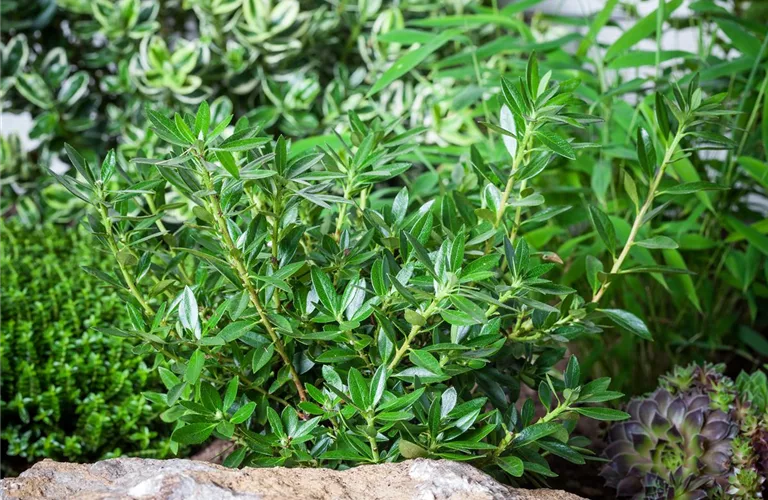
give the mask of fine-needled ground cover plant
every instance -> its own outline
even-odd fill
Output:
[[[168,405],[161,418],[177,424],[171,439],[180,444],[199,444],[214,436],[233,442],[226,464],[344,467],[417,457],[447,458],[472,462],[516,482],[523,475],[535,483],[554,474],[544,457],[552,454],[578,464],[591,457],[587,441],[571,434],[579,416],[601,420],[622,420],[626,413],[599,405],[622,395],[609,389],[609,378],[583,383],[577,359],[571,356],[561,371],[553,366],[566,357],[565,342],[582,334],[601,331],[606,319],[643,337],[649,334],[641,321],[626,311],[599,308],[545,277],[559,260],[555,255],[532,251],[518,232],[523,212],[545,220],[553,211],[539,208],[541,195],[524,186],[556,156],[571,158],[581,144],[568,142],[554,132],[556,126],[594,120],[580,113],[571,82],[559,84],[538,73],[536,58],[530,58],[526,78],[502,82],[505,129],[488,124],[511,138],[507,165],[486,164],[475,150],[463,168],[475,188],[457,201],[449,195],[425,204],[412,203],[417,193],[405,188],[374,189],[378,184],[410,172],[405,157],[421,130],[400,130],[399,122],[364,121],[350,113],[351,138],[339,147],[292,153],[289,139],[264,136],[260,126],[241,118],[227,138],[220,135],[230,120],[212,121],[208,104],[202,103],[195,114],[168,116],[148,110],[154,132],[174,148],[165,158],[136,158],[132,176],[109,154],[99,168],[70,148],[69,156],[80,177],[58,177],[71,192],[92,205],[86,225],[115,258],[115,272],[100,275],[124,296],[132,328],[104,328],[104,333],[141,340],[145,352],[153,354],[168,392],[146,394],[152,401]],[[536,398],[519,399],[523,385],[538,393]]]
[[[171,455],[168,425],[157,419],[163,408],[147,401],[141,393],[162,386],[158,374],[132,351],[135,344],[107,336],[93,328],[128,324],[127,315],[118,295],[102,286],[99,279],[88,274],[70,273],[82,266],[97,274],[108,268],[85,231],[68,231],[50,226],[32,230],[13,220],[0,225],[3,246],[2,267],[3,324],[0,349],[2,364],[2,475],[17,474],[43,458],[87,462],[124,454],[160,458]]]

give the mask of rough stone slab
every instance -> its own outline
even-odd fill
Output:
[[[579,500],[578,496],[560,491],[540,489],[536,490],[513,489],[499,483],[486,474],[467,464],[442,460],[437,461],[420,459],[394,464],[363,466],[344,471],[321,469],[258,468],[232,469],[212,464],[179,459],[159,460],[132,458],[118,458],[90,464],[61,463],[48,460],[40,462],[17,478],[5,479],[0,482],[0,498],[9,500],[54,499],[107,500],[139,499],[146,500],[227,500],[231,499],[250,500],[358,500]]]

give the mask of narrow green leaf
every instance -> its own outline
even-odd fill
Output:
[[[574,355],[571,355],[564,374],[564,380],[566,387],[572,389],[578,387],[580,383],[581,376],[579,363],[577,359]]]
[[[386,365],[381,365],[374,374],[370,387],[370,393],[368,399],[371,407],[375,408],[381,399],[386,388],[386,384],[388,375],[388,371]]]
[[[239,446],[236,450],[229,454],[222,464],[225,467],[236,469],[241,465],[245,457],[247,452],[247,447]]]
[[[369,97],[377,93],[408,72],[415,68],[431,54],[436,51],[446,43],[461,35],[461,30],[455,29],[451,29],[442,32],[420,47],[409,51],[398,59],[380,78],[378,78],[367,95]]]
[[[255,374],[270,362],[274,354],[274,345],[270,343],[268,345],[261,347],[255,347],[252,362],[252,370]]]
[[[581,57],[585,56],[590,47],[594,44],[600,31],[610,19],[617,4],[618,4],[618,0],[607,0],[602,9],[594,18],[587,33],[579,45],[577,51],[577,55]]]
[[[322,304],[335,315],[339,313],[339,299],[336,294],[336,292],[330,279],[323,271],[318,268],[313,266],[311,269],[311,279],[315,290]]]
[[[236,424],[240,424],[248,420],[253,413],[257,406],[255,402],[248,402],[248,403],[240,407],[233,415],[230,420],[231,423]]]
[[[204,137],[206,135],[210,126],[210,109],[208,104],[205,100],[200,103],[197,111],[195,119],[195,129],[194,133],[196,138],[202,133]]]
[[[234,178],[239,179],[240,175],[239,169],[235,160],[233,156],[230,152],[223,150],[218,150],[215,154],[220,163],[225,170]]]
[[[226,387],[225,394],[222,402],[222,406],[223,412],[227,410],[231,407],[234,402],[236,398],[239,384],[239,378],[240,377],[236,376],[230,380]]]
[[[739,220],[731,216],[727,216],[726,221],[733,231],[739,234],[749,241],[749,243],[753,245],[765,255],[768,256],[768,236],[762,234],[751,226],[744,224]]]
[[[558,135],[550,132],[542,131],[537,131],[535,134],[538,139],[548,148],[557,154],[566,158],[573,160],[576,158],[574,149],[567,141]]]
[[[247,333],[252,325],[252,321],[237,321],[227,325],[219,332],[218,336],[222,338],[226,342],[231,342],[241,337]]]
[[[401,438],[398,443],[398,447],[400,454],[403,458],[408,459],[428,457],[428,452],[424,448],[416,444]]]
[[[169,143],[181,146],[188,146],[189,144],[182,137],[177,129],[175,124],[165,116],[151,109],[147,108],[146,111],[148,117],[154,126],[153,130],[156,132],[159,137]]]
[[[196,384],[202,372],[205,362],[205,354],[199,349],[193,353],[188,362],[185,373],[184,380],[190,384]]]
[[[678,248],[678,244],[672,239],[666,236],[656,236],[648,239],[635,242],[636,245],[644,248],[653,249],[674,249]]]
[[[174,122],[176,126],[176,129],[184,140],[189,144],[193,144],[195,141],[195,137],[192,130],[190,128],[179,113],[174,114]]]
[[[599,274],[604,271],[603,265],[601,261],[592,255],[587,255],[586,260],[586,273],[588,282],[590,285],[593,295],[596,294],[602,284],[599,278]]]
[[[646,340],[653,340],[648,328],[642,320],[630,312],[618,309],[600,309],[599,311],[603,313],[617,325],[623,329],[640,337]]]
[[[199,324],[199,313],[197,301],[191,289],[187,286],[184,287],[179,305],[179,318],[184,328],[194,332],[198,332],[200,327]]]
[[[95,180],[94,175],[88,163],[72,146],[67,143],[64,146],[68,157],[71,163],[82,177],[91,184],[93,184]]]
[[[643,128],[638,128],[637,133],[636,146],[637,144],[637,153],[640,164],[648,178],[652,178],[656,167],[656,154],[652,139],[648,133]]]
[[[656,92],[655,97],[655,112],[657,121],[662,133],[662,137],[666,140],[670,134],[670,128],[669,111],[661,93]]]
[[[524,469],[523,461],[519,458],[515,456],[506,456],[497,458],[497,463],[501,469],[509,474],[514,477],[522,477]]]
[[[437,359],[432,354],[425,350],[421,349],[422,350],[414,350],[409,353],[409,358],[412,363],[417,366],[423,368],[436,375],[440,375],[443,374],[443,369]]]
[[[629,419],[629,414],[622,411],[609,408],[591,407],[577,407],[573,410],[582,415],[596,420],[607,421],[619,421]]]
[[[352,401],[361,410],[367,410],[370,405],[370,390],[368,383],[359,371],[355,368],[350,368],[348,375],[348,381],[347,383]]]
[[[243,152],[250,151],[270,141],[268,137],[251,137],[249,138],[245,138],[227,141],[212,149],[218,152],[224,151],[231,152]]]
[[[175,442],[186,445],[191,445],[203,443],[205,441],[209,438],[217,424],[215,423],[205,423],[201,422],[188,424],[183,427],[177,429],[172,433],[171,438]]]
[[[434,265],[431,260],[429,254],[419,241],[418,239],[413,236],[407,231],[403,231],[407,240],[413,248],[415,255],[417,258],[425,268],[425,269],[434,279],[439,280],[438,276],[434,269]]]
[[[593,225],[601,239],[610,253],[615,256],[617,241],[615,229],[610,219],[607,215],[594,205],[590,205],[589,208],[590,215]]]
[[[733,21],[716,17],[714,21],[723,31],[729,38],[736,49],[743,54],[754,57],[758,57],[760,53],[761,43],[759,39],[752,35],[741,25]]]
[[[622,34],[609,48],[604,57],[606,61],[610,60],[624,53],[642,40],[654,34],[657,28],[657,12],[655,10],[636,23],[629,29]],[[663,5],[664,13],[664,20],[668,19],[671,14],[682,4],[682,0],[672,0]]]
[[[534,442],[542,438],[553,434],[559,431],[563,428],[561,424],[554,422],[544,422],[531,425],[525,428],[514,437],[511,443],[511,447],[516,448],[532,442]]]
[[[114,173],[116,169],[116,157],[114,149],[111,149],[107,154],[104,159],[101,166],[100,173],[100,179],[105,183],[109,181]]]
[[[697,182],[688,182],[671,187],[660,192],[659,195],[665,194],[676,195],[691,194],[706,191],[726,190],[729,189],[728,187],[705,181],[699,181]]]

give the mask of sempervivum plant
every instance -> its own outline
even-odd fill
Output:
[[[727,413],[735,412],[734,417],[740,421],[747,412],[748,397],[744,402],[737,400],[737,392],[734,381],[724,374],[725,368],[724,364],[705,363],[701,365],[693,364],[686,367],[675,367],[672,372],[660,377],[659,386],[674,395],[687,392],[695,392],[705,394],[710,398],[710,407]]]
[[[659,389],[648,397],[635,399],[630,402],[628,409],[630,419],[613,427],[610,432],[606,455],[610,460],[601,473],[608,485],[616,488],[619,496],[629,496],[635,498],[658,498],[697,499],[706,497],[705,488],[713,486],[719,480],[724,480],[729,469],[732,444],[737,428],[730,415],[718,409],[712,409],[709,395],[691,391],[674,395],[664,389]]]

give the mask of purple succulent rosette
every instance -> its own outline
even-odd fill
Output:
[[[697,499],[707,497],[704,488],[727,480],[732,450],[731,443],[737,431],[737,426],[729,415],[723,411],[711,409],[709,396],[698,392],[682,393],[674,396],[664,389],[659,389],[649,396],[632,400],[628,406],[629,419],[613,426],[609,434],[605,455],[610,461],[601,472],[608,486],[616,488],[618,496],[639,498],[676,498]]]

